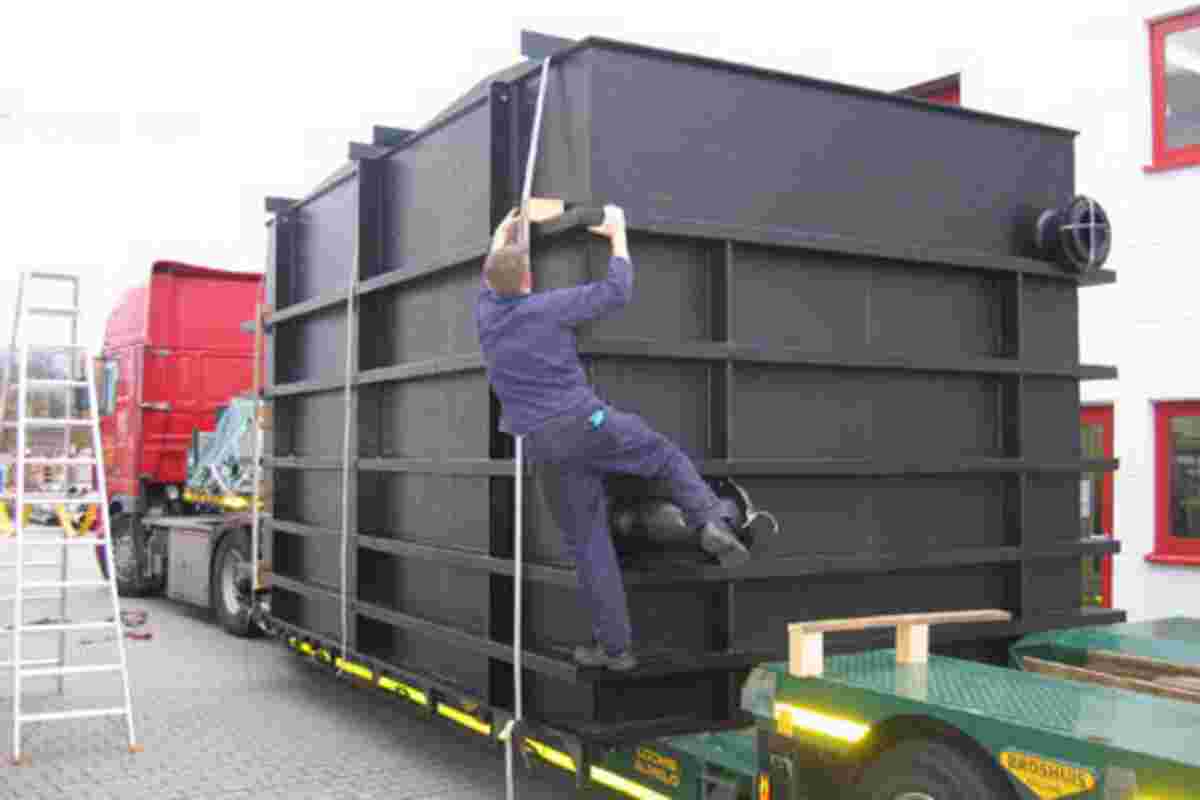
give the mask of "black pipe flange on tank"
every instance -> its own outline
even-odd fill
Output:
[[[1075,272],[1082,274],[1099,269],[1106,261],[1110,253],[1112,238],[1109,217],[1100,204],[1088,197],[1082,195],[1074,197],[1065,207],[1044,210],[1036,223],[1035,241],[1039,252],[1048,259]]]

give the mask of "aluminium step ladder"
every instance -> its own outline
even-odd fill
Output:
[[[30,763],[21,750],[22,727],[29,723],[115,716],[126,717],[130,753],[142,750],[135,737],[130,685],[112,552],[110,516],[105,510],[107,490],[98,416],[98,401],[93,362],[79,342],[80,292],[78,276],[34,271],[21,273],[14,318],[11,352],[5,357],[0,405],[0,444],[15,438],[15,446],[0,464],[0,542],[15,542],[13,563],[0,564],[0,585],[13,585],[11,596],[0,592],[0,600],[12,602],[10,662],[0,664],[12,673],[12,756],[15,764]],[[65,676],[119,672],[122,682],[123,706],[28,713],[22,709],[23,683],[30,678],[56,677],[59,695],[63,693]],[[118,659],[113,663],[69,665],[67,661],[67,633],[105,630],[114,632]],[[111,614],[107,621],[74,622],[67,618],[67,591],[104,589]],[[73,548],[92,548],[103,542],[109,564],[105,580],[70,580],[68,555]],[[69,340],[66,344],[30,343],[30,320],[49,318],[68,323]],[[31,456],[30,431],[62,429],[63,457]],[[58,658],[33,660],[22,657],[26,635],[58,633]],[[63,415],[30,416],[30,390],[62,396]],[[30,469],[62,470],[66,476],[62,491],[30,491]],[[26,602],[59,599],[59,617],[39,622],[26,621]],[[42,305],[31,303],[31,289],[70,288],[71,305]],[[67,354],[65,373],[31,376],[31,356],[41,355],[40,368],[48,361],[46,355]],[[75,525],[66,507],[83,504],[89,508],[84,520],[97,520],[101,526],[102,540],[86,536],[87,522]],[[89,489],[83,494],[72,494],[69,477],[79,468],[87,469]],[[84,457],[73,454],[72,431],[87,430],[90,443]],[[28,556],[29,548],[56,547],[61,561],[37,561]],[[52,509],[60,525],[30,524],[34,508]],[[58,566],[58,580],[31,580],[27,571]],[[9,420],[10,390],[15,387],[15,419]],[[86,391],[86,408],[76,408],[76,392]]]

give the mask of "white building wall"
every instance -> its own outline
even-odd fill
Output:
[[[928,35],[978,45],[968,64],[940,58],[941,75],[961,69],[962,102],[964,106],[1077,129],[1077,189],[1103,203],[1113,220],[1114,245],[1108,267],[1118,272],[1117,284],[1081,291],[1081,356],[1084,363],[1116,365],[1119,380],[1083,383],[1083,402],[1114,403],[1116,456],[1121,462],[1115,478],[1114,528],[1124,547],[1114,562],[1114,606],[1128,611],[1131,620],[1178,614],[1200,615],[1200,568],[1149,564],[1144,558],[1155,549],[1154,400],[1200,399],[1200,365],[1196,356],[1200,329],[1200,167],[1148,174],[1142,168],[1152,161],[1152,137],[1148,19],[1187,9],[1184,3],[1141,2],[1097,4],[1042,3],[1035,15],[1017,14],[1026,33],[1014,38],[977,30],[932,29]]]

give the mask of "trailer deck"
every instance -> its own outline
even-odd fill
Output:
[[[1200,782],[1200,750],[1195,745],[1200,726],[1200,704],[1109,686],[933,655],[924,664],[897,664],[895,649],[827,657],[820,677],[795,678],[785,663],[764,664],[748,681],[745,706],[773,732],[820,749],[850,754],[899,720],[930,719],[949,725],[985,747],[1013,780],[1041,797],[1193,797]],[[1121,625],[1038,634],[1023,640],[1012,651],[1018,660],[1032,651],[1051,658],[1056,648],[1069,661],[1073,654],[1103,648],[1127,653],[1169,655],[1163,663],[1200,664],[1200,620],[1174,619],[1136,625]]]

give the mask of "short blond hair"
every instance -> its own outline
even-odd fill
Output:
[[[503,297],[521,294],[523,290],[523,284],[530,267],[529,250],[525,244],[507,244],[490,253],[484,265],[485,276],[493,290]]]

